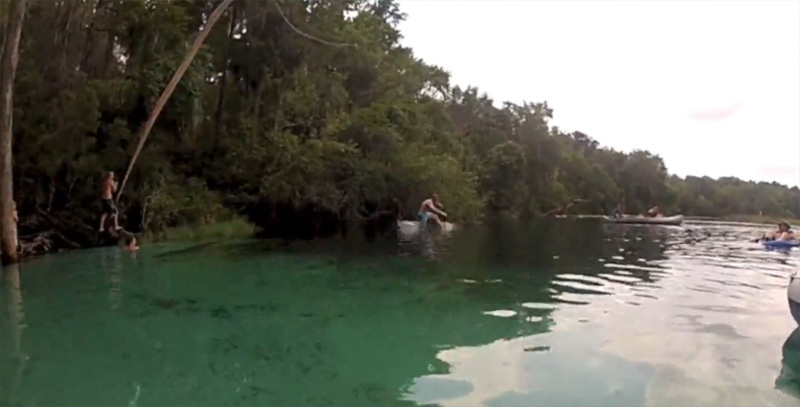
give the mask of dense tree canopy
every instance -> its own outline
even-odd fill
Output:
[[[606,213],[624,198],[628,212],[637,213],[656,203],[666,212],[696,215],[759,214],[800,218],[800,190],[775,184],[736,180],[670,176],[661,158],[643,150],[626,153],[603,147],[584,133],[565,133],[548,124],[555,111],[546,103],[498,104],[477,89],[452,86],[445,70],[424,62],[399,43],[401,12],[392,0],[282,0],[278,1],[235,1],[212,32],[155,125],[119,204],[129,229],[157,229],[181,224],[212,222],[237,212],[266,227],[286,219],[323,223],[368,216],[392,203],[411,216],[422,198],[435,190],[441,196],[452,219],[466,221],[485,215],[532,217],[580,198],[588,200],[573,209],[585,213]],[[31,2],[22,37],[16,86],[14,148],[15,196],[23,216],[40,211],[70,212],[93,224],[99,210],[99,186],[104,170],[124,171],[136,143],[135,134],[217,1],[161,0],[79,0]]]

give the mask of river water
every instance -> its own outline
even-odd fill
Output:
[[[403,406],[426,405],[455,406],[800,406],[800,333],[788,311],[786,293],[789,275],[800,265],[800,252],[767,252],[751,240],[762,231],[751,226],[693,222],[680,227],[605,225],[595,220],[558,220],[525,225],[495,224],[465,228],[446,235],[423,235],[399,241],[394,235],[369,242],[356,238],[304,242],[248,241],[150,245],[133,255],[116,248],[79,251],[45,257],[4,270],[0,286],[0,406]]]

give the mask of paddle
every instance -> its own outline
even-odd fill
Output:
[[[763,234],[761,237],[754,240],[755,243],[758,243],[766,241],[772,241],[776,239],[772,238],[767,238],[766,234]]]
[[[442,221],[447,221],[445,220],[449,217],[448,216],[446,212],[444,212],[444,205],[440,203],[436,206],[438,206],[437,210],[441,211],[441,214],[437,214],[443,218]]]

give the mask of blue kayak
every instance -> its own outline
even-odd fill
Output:
[[[800,247],[800,241],[796,240],[790,240],[786,241],[782,240],[774,240],[770,241],[762,241],[762,245],[767,248],[780,249],[798,247]]]

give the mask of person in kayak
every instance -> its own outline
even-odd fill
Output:
[[[446,218],[448,215],[439,208],[444,208],[435,192],[429,198],[423,201],[420,207],[419,212],[420,221],[423,226],[427,225],[428,219],[434,219],[440,227],[444,225],[439,217]]]
[[[764,235],[761,240],[770,241],[776,240],[781,241],[785,241],[796,240],[796,237],[789,224],[784,221],[782,221],[777,224],[777,229]]]

